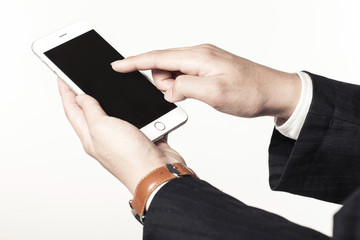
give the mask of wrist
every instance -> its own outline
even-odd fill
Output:
[[[186,176],[197,177],[195,173],[183,163],[175,163],[173,164],[166,164],[160,167],[153,170],[141,179],[136,188],[133,199],[129,202],[133,214],[138,221],[143,224],[145,219],[146,209],[146,204],[150,196],[158,187],[167,182],[175,178],[180,178]]]
[[[166,161],[163,161],[160,159],[156,161],[148,161],[148,163],[144,164],[143,164],[140,166],[134,166],[135,171],[130,171],[133,173],[131,178],[129,178],[129,180],[127,184],[125,184],[128,188],[132,195],[134,195],[136,190],[136,188],[142,179],[147,175],[154,170],[163,166],[166,164]]]
[[[296,73],[287,73],[274,70],[276,74],[272,74],[272,79],[270,79],[270,83],[267,89],[267,95],[266,100],[264,104],[264,115],[272,116],[276,117],[277,121],[276,124],[280,125],[288,120],[294,111],[297,105],[301,95],[301,80]]]
[[[284,87],[280,89],[279,94],[283,97],[279,100],[282,101],[279,103],[280,109],[276,116],[274,117],[277,117],[277,121],[280,125],[281,124],[287,121],[293,113],[299,101],[301,94],[302,87],[301,80],[298,75],[299,74],[293,73],[289,74],[288,72],[282,82]]]
[[[283,135],[287,137],[292,139],[297,140],[301,130],[309,111],[311,105],[313,92],[312,81],[309,75],[304,72],[297,72],[297,73],[301,80],[301,95],[296,107],[289,119],[286,120],[286,122],[280,121],[275,117],[275,126],[278,131]]]

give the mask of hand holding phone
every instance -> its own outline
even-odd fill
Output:
[[[110,172],[124,184],[129,190],[133,194],[138,183],[143,177],[153,170],[168,163],[184,163],[182,157],[175,151],[171,149],[164,138],[158,141],[154,144],[138,129],[131,124],[118,118],[110,117],[106,114],[95,99],[87,95],[81,95],[77,96],[61,79],[58,79],[59,90],[62,100],[65,112],[69,120],[80,139],[85,150],[88,154],[98,160],[100,164]]]

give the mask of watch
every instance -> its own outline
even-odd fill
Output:
[[[173,164],[167,164],[152,171],[141,180],[138,184],[135,190],[133,199],[129,201],[130,206],[132,213],[137,220],[142,224],[144,224],[146,208],[146,204],[149,197],[154,190],[159,186],[164,183],[168,181],[176,178],[180,178],[184,176],[188,176],[197,178],[197,175],[189,168],[185,164],[179,163],[175,163]]]

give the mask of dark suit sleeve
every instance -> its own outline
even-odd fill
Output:
[[[144,227],[143,239],[148,240],[235,240],[302,240],[306,239],[311,240],[329,239],[328,237],[311,229],[300,226],[289,221],[281,217],[256,208],[250,207],[201,180],[189,177],[182,177],[184,178],[175,179],[163,186],[155,196],[147,212]]]
[[[273,190],[287,191],[292,193],[311,197],[336,203],[342,203],[360,184],[360,86],[349,84],[328,79],[323,77],[308,73],[312,79],[313,85],[313,98],[310,109],[297,141],[292,140],[280,134],[278,131],[274,130],[269,149],[270,185]]]

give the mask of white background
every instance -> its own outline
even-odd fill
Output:
[[[96,162],[84,153],[80,143],[64,115],[57,90],[55,75],[32,54],[31,42],[67,24],[82,19],[87,20],[121,52],[127,56],[151,50],[208,43],[212,43],[229,51],[257,62],[285,71],[306,70],[344,81],[359,83],[360,38],[358,32],[360,6],[357,1],[305,0],[298,1],[278,0],[193,1],[188,0],[176,1],[121,1],[76,1],[72,0],[52,1],[3,0],[0,10],[0,112],[0,240],[26,239],[30,240],[54,239],[141,239],[143,229],[131,216],[127,202],[131,197],[126,188]],[[183,155],[189,166],[195,170],[201,178],[246,203],[281,215],[300,224],[314,228],[328,235],[332,235],[332,215],[340,206],[319,201],[270,190],[268,185],[267,150],[273,126],[273,118],[242,119],[219,113],[202,103],[192,100],[187,100],[179,104],[190,114],[188,123],[170,135],[170,144]]]

